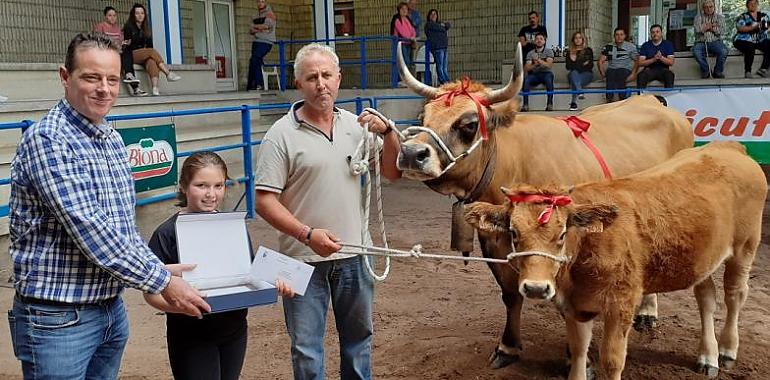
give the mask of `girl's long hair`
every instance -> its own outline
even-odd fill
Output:
[[[576,53],[584,49],[587,45],[587,41],[586,37],[584,33],[580,31],[577,31],[572,34],[572,36],[570,40],[570,53]],[[579,47],[575,44],[574,40],[577,35],[581,35],[583,42],[581,46]]]
[[[144,9],[145,17],[139,28],[143,33],[145,38],[151,38],[151,30],[149,25],[147,21],[148,21],[149,16],[145,7],[141,4],[135,3],[132,7],[126,24],[131,25],[137,25],[137,21],[135,15],[135,10],[138,8]]]

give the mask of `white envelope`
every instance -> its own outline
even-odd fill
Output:
[[[251,268],[251,277],[262,280],[275,285],[275,280],[279,279],[289,285],[296,294],[303,296],[309,283],[314,267],[268,248],[260,246],[257,253]]]

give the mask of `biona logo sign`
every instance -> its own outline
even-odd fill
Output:
[[[156,141],[151,138],[144,138],[137,143],[128,145],[127,147],[129,158],[129,163],[133,174],[134,180],[138,180],[162,176],[170,172],[173,165],[174,155],[173,149],[169,143],[163,140]]]

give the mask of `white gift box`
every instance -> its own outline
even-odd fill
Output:
[[[197,264],[196,269],[183,273],[183,278],[194,287],[207,295],[205,300],[211,307],[211,312],[214,313],[269,304],[277,302],[277,290],[274,285],[258,277],[258,271],[254,270],[251,258],[251,248],[245,222],[245,212],[218,212],[216,213],[201,213],[179,214],[176,221],[177,243],[180,263]]]

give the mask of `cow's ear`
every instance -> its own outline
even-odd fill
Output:
[[[502,205],[495,205],[484,202],[475,202],[465,207],[465,220],[477,230],[490,233],[505,233],[509,232],[510,212],[511,207],[509,203]]]
[[[489,123],[490,129],[503,128],[510,126],[515,115],[519,108],[518,102],[515,98],[510,100],[498,103],[492,105],[489,113]]]
[[[588,229],[592,231],[599,232],[605,227],[611,224],[616,218],[618,214],[618,209],[616,206],[607,204],[587,204],[583,205],[577,205],[573,207],[568,218],[567,227],[579,227]]]

